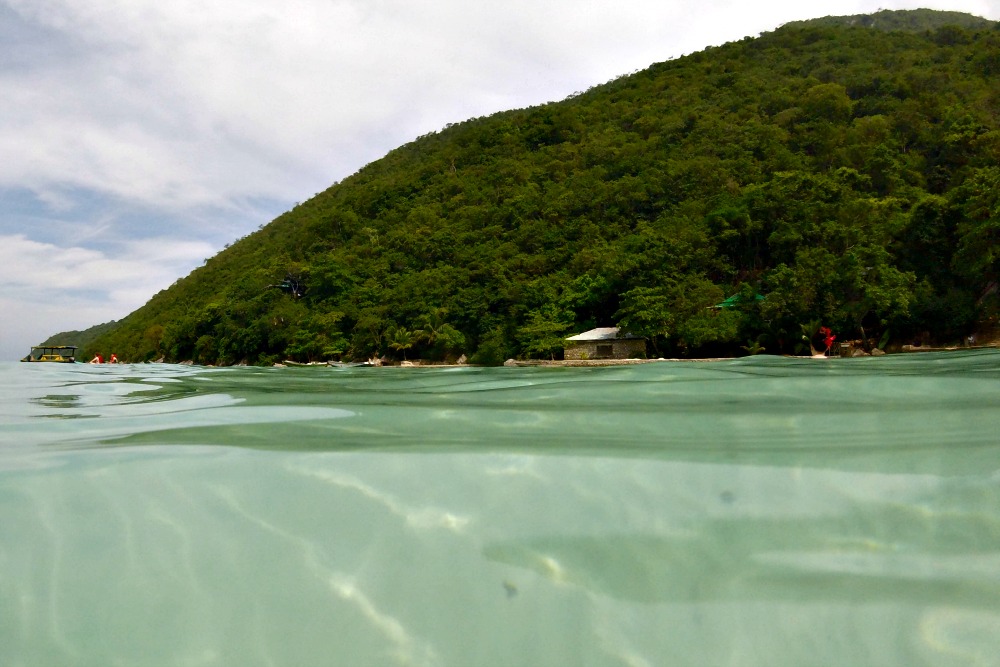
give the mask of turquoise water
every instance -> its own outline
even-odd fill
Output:
[[[347,666],[1000,665],[1000,351],[972,351],[840,360],[758,358],[710,363],[667,362],[612,368],[235,368],[0,363],[0,665],[343,665]]]

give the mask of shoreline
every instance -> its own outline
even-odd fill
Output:
[[[508,359],[502,366],[509,367],[595,367],[614,366],[635,365],[651,363],[674,362],[709,362],[733,360],[740,357],[729,357],[707,358],[686,359],[676,358],[632,359],[604,359],[582,360],[524,360]]]
[[[664,358],[628,359],[582,359],[560,360],[530,359],[524,360],[508,359],[501,365],[505,367],[597,367],[620,366],[667,362],[694,363],[729,361],[748,358],[750,356],[773,356],[782,358],[805,359],[829,359],[903,355],[920,353],[966,351],[1000,349],[1000,341],[976,345],[936,346],[922,346],[904,345],[889,352],[885,352],[881,354],[812,356],[800,355],[748,355],[741,357]],[[482,367],[476,364],[460,363],[425,362],[421,360],[410,360],[394,363],[338,362],[298,362],[291,360],[284,360],[265,367],[290,368],[315,367],[430,368],[449,368]],[[175,362],[179,365],[199,365],[190,360]],[[166,363],[162,360],[137,363]],[[248,364],[242,363],[229,366],[234,367],[244,366]],[[130,365],[134,362],[119,362],[120,365]],[[207,365],[206,367],[227,367],[223,366]]]

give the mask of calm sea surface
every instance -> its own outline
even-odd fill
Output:
[[[631,666],[1000,665],[1000,350],[858,359],[813,360],[766,357],[707,363],[670,362],[613,368],[221,368],[162,365],[108,366],[0,363],[0,666],[204,665],[538,667]]]

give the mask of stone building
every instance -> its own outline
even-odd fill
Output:
[[[627,333],[623,333],[616,327],[607,327],[595,329],[566,338],[564,350],[564,359],[569,360],[645,358],[645,339]]]

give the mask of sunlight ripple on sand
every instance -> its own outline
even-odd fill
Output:
[[[409,526],[419,529],[434,528],[443,528],[460,534],[470,522],[469,518],[435,507],[425,507],[413,508],[408,506],[389,493],[381,491],[356,478],[322,469],[304,469],[295,467],[288,470],[300,475],[317,479],[342,489],[347,489],[359,492],[365,497],[380,504],[394,514],[404,519]]]

